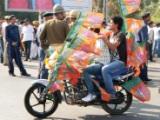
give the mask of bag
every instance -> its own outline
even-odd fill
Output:
[[[149,101],[151,96],[150,91],[145,85],[142,80],[138,77],[133,77],[132,80],[130,80],[123,84],[122,86],[126,89],[131,93],[133,93],[131,94],[139,100],[143,102],[145,101]]]
[[[31,45],[31,49],[30,58],[33,59],[37,57],[38,55],[38,47],[36,43],[34,42],[32,42]]]

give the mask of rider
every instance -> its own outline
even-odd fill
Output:
[[[112,33],[110,36],[105,36],[103,35],[99,37],[102,38],[104,42],[108,47],[110,52],[110,57],[111,61],[110,63],[103,66],[102,69],[97,69],[99,70],[97,73],[97,74],[102,75],[104,81],[105,87],[108,93],[111,94],[111,99],[116,99],[115,93],[116,93],[114,89],[113,82],[113,76],[117,76],[117,75],[121,74],[123,68],[125,68],[125,66],[127,59],[126,41],[125,33],[124,35],[121,31],[123,24],[123,20],[121,17],[117,16],[116,16],[112,18],[111,19],[109,26],[108,26]],[[86,102],[89,102],[95,99],[96,97],[96,96],[92,87],[88,87],[89,89],[89,93],[85,98],[81,99]],[[91,79],[85,79],[87,85],[87,82],[90,83]],[[90,91],[90,89],[93,90],[93,91]],[[92,70],[94,70],[93,68]],[[85,71],[86,73],[86,70]]]

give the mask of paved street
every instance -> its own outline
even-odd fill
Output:
[[[47,120],[160,120],[160,93],[158,93],[158,89],[160,86],[160,62],[156,62],[158,63],[150,63],[149,66],[149,75],[153,80],[154,81],[149,84],[149,87],[151,91],[152,96],[151,101],[150,101],[146,103],[142,103],[138,101],[135,99],[132,105],[132,106],[124,115],[120,116],[111,116],[107,114],[107,113],[103,111],[100,106],[81,107],[75,106],[69,106],[64,103],[63,104],[59,106],[58,110],[53,115],[46,119]],[[23,101],[24,101],[24,95],[27,89],[36,78],[38,69],[38,63],[34,61],[32,62],[27,62],[26,61],[25,66],[27,70],[32,76],[31,78],[21,77],[20,78],[19,71],[17,68],[15,74],[19,76],[14,78],[9,76],[8,73],[8,68],[0,64],[0,120],[38,120],[26,112]]]

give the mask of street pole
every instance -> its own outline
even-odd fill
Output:
[[[108,10],[109,10],[107,7],[108,0],[103,0],[103,8],[104,18],[107,23]]]

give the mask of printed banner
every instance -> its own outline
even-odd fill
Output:
[[[92,0],[62,0],[62,5],[65,9],[66,10],[74,10],[72,9],[83,11],[84,12],[85,10],[85,12],[93,10],[92,9]]]
[[[122,14],[125,16],[132,13],[137,12],[135,11],[139,10],[141,2],[141,0],[118,0],[119,3],[121,8]]]
[[[52,9],[55,4],[59,4],[63,6],[66,11],[75,9],[78,10],[85,12],[90,11],[91,11],[92,7],[92,0],[5,0],[5,5],[6,11],[22,11],[35,12],[52,11]]]
[[[6,0],[6,10],[9,11],[34,11],[32,12],[39,11],[52,11],[53,6],[56,4],[61,4],[61,0]]]

